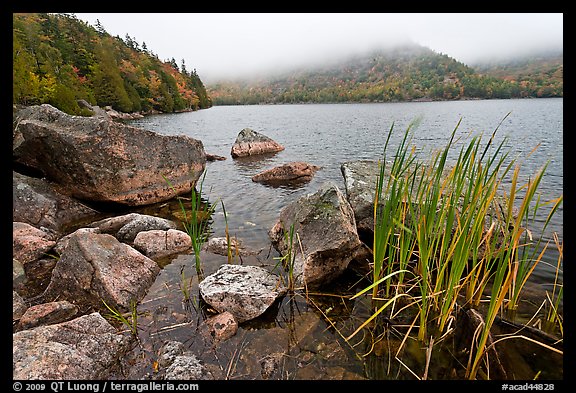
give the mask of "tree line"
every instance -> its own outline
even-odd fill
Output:
[[[208,86],[209,93],[215,105],[254,104],[269,103],[290,103],[373,102],[472,99],[513,98],[538,97],[563,97],[562,65],[557,65],[537,74],[510,75],[506,77],[494,76],[487,72],[479,73],[472,68],[447,56],[418,45],[409,45],[391,50],[378,52],[314,70],[301,70],[267,79],[228,81]]]
[[[72,14],[56,14],[35,13],[31,14],[13,14],[13,104],[29,105],[48,103],[67,113],[75,115],[89,115],[88,111],[78,106],[78,100],[85,100],[93,105],[104,107],[109,106],[121,112],[172,112],[203,109],[212,106],[212,101],[195,69],[188,71],[184,60],[178,65],[174,58],[162,62],[144,43],[140,44],[127,34],[124,39],[108,34],[99,22],[94,27],[78,19]]]

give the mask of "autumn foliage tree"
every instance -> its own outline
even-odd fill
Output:
[[[212,103],[201,80],[195,72],[180,71],[174,60],[164,62],[148,51],[144,43],[140,46],[136,40],[128,35],[123,39],[109,35],[100,23],[93,27],[70,14],[54,14],[37,13],[33,14],[13,14],[13,103],[27,105],[48,103],[70,114],[85,115],[90,114],[78,105],[77,101],[83,99],[94,105],[109,106],[122,112],[149,111],[171,112],[185,110],[196,110],[210,107]]]

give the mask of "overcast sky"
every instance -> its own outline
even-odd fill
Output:
[[[321,61],[399,42],[411,41],[470,65],[481,59],[503,57],[535,50],[563,48],[563,13],[449,13],[445,14],[423,13],[393,14],[381,13],[229,13],[102,13],[90,14],[76,13],[78,18],[95,26],[97,18],[108,33],[123,38],[128,34],[140,44],[146,43],[147,48],[163,60],[174,58],[178,64],[184,59],[188,70],[195,68],[203,81],[209,83],[217,80]]]

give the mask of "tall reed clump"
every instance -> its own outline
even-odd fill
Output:
[[[191,191],[190,204],[188,210],[181,197],[177,199],[180,207],[183,218],[182,223],[186,232],[190,237],[195,257],[195,266],[199,278],[203,277],[203,273],[201,263],[201,250],[204,243],[208,240],[209,234],[208,232],[209,218],[214,212],[218,202],[210,203],[204,203],[202,199],[203,185],[206,174],[206,171],[204,171],[197,185],[198,191],[194,186]],[[168,179],[164,178],[170,187],[174,188]]]
[[[540,238],[534,240],[531,226],[542,208],[551,207],[544,225],[544,230],[562,201],[562,197],[543,203],[536,194],[547,165],[524,184],[519,184],[520,165],[503,150],[506,138],[499,145],[494,144],[495,135],[502,122],[494,130],[488,143],[482,148],[482,136],[473,136],[468,143],[462,142],[453,164],[449,162],[450,152],[461,142],[456,133],[460,125],[460,120],[452,132],[445,147],[433,152],[428,162],[418,162],[414,149],[410,147],[413,124],[408,127],[389,163],[387,153],[394,126],[390,128],[385,144],[383,157],[379,162],[379,173],[374,195],[373,284],[361,291],[357,296],[372,288],[372,298],[384,303],[369,320],[394,303],[401,295],[412,299],[408,306],[417,308],[418,339],[425,342],[433,339],[431,335],[449,334],[458,306],[477,307],[488,289],[490,298],[483,331],[478,335],[476,355],[469,370],[469,377],[474,379],[482,357],[490,329],[498,311],[505,304],[512,309],[516,307],[523,287],[547,248],[540,245]]]

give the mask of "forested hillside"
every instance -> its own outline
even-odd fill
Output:
[[[26,105],[48,103],[70,114],[89,114],[79,107],[77,100],[84,99],[93,105],[108,106],[122,112],[172,112],[207,108],[213,105],[203,83],[194,69],[189,71],[183,59],[179,66],[173,58],[169,61],[162,61],[147,48],[145,43],[140,44],[128,35],[124,39],[109,35],[100,24],[92,26],[69,14],[13,14],[13,103]]]
[[[427,48],[415,44],[411,44],[388,50],[382,50],[334,64],[328,64],[321,68],[297,70],[279,76],[248,80],[227,81],[207,86],[208,91],[215,105],[236,104],[330,102],[376,102],[430,100],[436,100],[538,97],[556,97],[563,96],[562,69],[559,70],[560,77],[553,80],[545,78],[532,78],[526,74],[522,79],[502,78],[488,73],[480,74],[470,67],[446,55],[437,53]]]
[[[563,88],[563,54],[554,53],[536,54],[530,57],[526,56],[504,61],[486,62],[474,65],[475,70],[482,74],[514,82],[519,84],[532,92],[532,96],[542,97],[551,96],[562,96]]]

